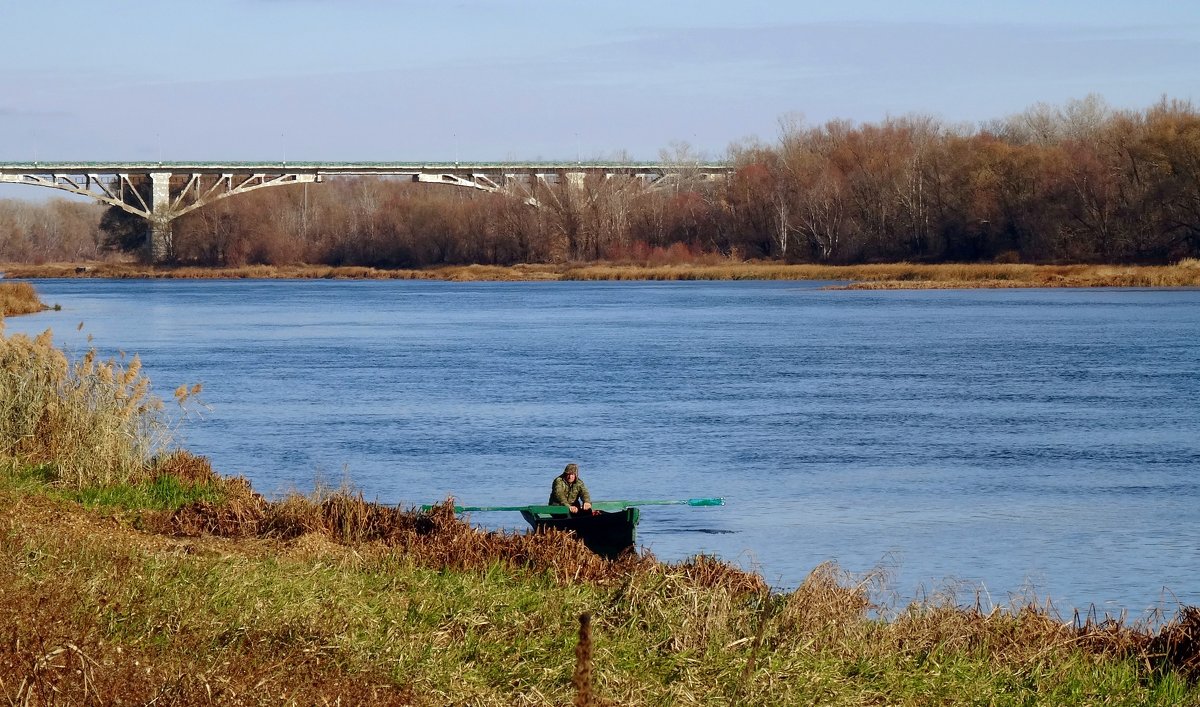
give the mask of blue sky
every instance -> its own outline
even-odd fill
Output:
[[[1058,105],[1096,92],[1117,108],[1144,108],[1163,96],[1200,101],[1200,3],[1188,1],[898,1],[611,1],[207,0],[203,2],[104,2],[0,0],[0,160],[520,160],[613,157],[652,159],[673,143],[686,142],[703,156],[720,158],[735,141],[775,139],[781,117],[798,114],[813,124],[838,117],[863,122],[914,112],[968,124],[1017,113],[1040,101]]]

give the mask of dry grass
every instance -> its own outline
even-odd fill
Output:
[[[0,282],[0,319],[5,316],[14,316],[39,312],[48,308],[39,298],[33,286],[29,283],[15,282]]]
[[[44,497],[16,497],[0,493],[6,508],[0,521],[0,641],[0,695],[6,704],[331,704],[336,698],[347,704],[412,704],[412,696],[382,672],[349,672],[322,655],[294,646],[237,641],[216,652],[200,643],[174,652],[160,638],[171,631],[166,622],[135,627],[122,624],[134,602],[151,600],[128,592],[150,567],[192,550],[132,531]]]
[[[0,448],[0,458],[48,467],[55,477],[78,487],[129,482],[143,474],[151,457],[166,445],[168,432],[160,401],[149,395],[149,381],[140,373],[140,360],[135,356],[127,362],[115,360],[99,361],[93,349],[74,362],[54,346],[50,330],[34,338],[23,335],[5,335],[0,321]]]
[[[1063,265],[1059,266],[1021,265],[970,265],[882,266],[877,271],[857,273],[849,289],[956,289],[979,288],[1058,287],[1084,288],[1096,287],[1200,287],[1200,268],[1186,260],[1170,266]]]
[[[799,643],[811,649],[838,654],[847,661],[862,659],[949,662],[960,656],[983,656],[995,669],[1018,670],[1042,663],[1062,663],[1077,655],[1094,664],[1107,660],[1135,659],[1145,675],[1179,674],[1194,684],[1200,679],[1200,608],[1182,607],[1177,617],[1157,627],[1147,622],[1130,625],[1122,619],[1086,617],[1064,622],[1049,605],[1019,604],[1007,608],[957,605],[950,599],[914,602],[889,619],[866,620],[867,615],[887,616],[890,611],[871,602],[872,589],[882,577],[878,572],[855,578],[829,564],[818,567],[793,593],[776,597],[777,605],[767,613],[770,627],[769,643],[775,647]]]
[[[1190,258],[1168,266],[984,264],[947,264],[931,265],[903,263],[839,266],[704,259],[689,263],[585,263],[446,266],[415,270],[386,270],[366,267],[292,266],[249,266],[237,268],[155,267],[123,263],[24,265],[11,265],[4,268],[10,277],[30,277],[330,279],[408,279],[462,281],[536,281],[559,280],[616,281],[737,280],[781,280],[846,281],[853,289],[990,288],[1036,287],[1200,287],[1200,261]]]
[[[346,490],[318,491],[311,496],[294,494],[272,503],[253,491],[243,479],[226,480],[225,502],[218,504],[198,500],[155,522],[162,532],[187,537],[210,535],[231,538],[255,538],[288,540],[319,535],[341,545],[376,544],[399,551],[421,566],[473,572],[487,571],[499,567],[511,572],[551,577],[560,584],[580,582],[608,585],[624,582],[632,573],[668,572],[681,576],[689,585],[706,588],[723,588],[735,593],[762,593],[767,587],[760,577],[711,558],[697,557],[671,566],[659,564],[652,555],[632,553],[611,562],[589,552],[575,536],[563,532],[525,533],[482,532],[454,514],[451,499],[427,512],[409,511],[364,500],[362,496]]]
[[[71,263],[56,263],[39,265],[13,264],[2,267],[7,277],[146,279],[345,279],[352,280],[375,279],[470,281],[518,281],[559,279],[558,272],[561,268],[551,265],[517,265],[509,267],[480,265],[448,266],[420,269],[383,269],[359,266],[333,266],[311,265],[277,266],[256,265],[220,268],[152,266],[120,262],[97,262],[83,265]]]
[[[233,479],[235,506],[257,509],[239,520],[190,506],[176,513],[141,514],[140,532],[123,520],[37,495],[16,496],[0,486],[0,690],[8,700],[145,703],[155,698],[192,703],[330,703],[336,699],[401,704],[563,704],[575,689],[575,704],[776,704],[1007,700],[1038,704],[1089,703],[1105,694],[1142,694],[1134,702],[1163,702],[1151,695],[1197,695],[1169,676],[1196,680],[1200,656],[1200,611],[1188,609],[1157,630],[1094,619],[1062,621],[1050,609],[1024,605],[1000,611],[927,600],[890,612],[872,602],[882,576],[852,577],[831,564],[818,567],[794,592],[770,593],[758,579],[708,557],[667,565],[645,556],[603,561],[567,535],[510,535],[480,531],[454,516],[449,502],[423,514],[378,505],[341,490],[269,503]],[[159,464],[203,484],[213,482],[207,462],[179,454]],[[219,534],[179,527],[200,519]],[[583,612],[592,616],[585,630],[573,622]],[[581,629],[572,668],[573,629]]]
[[[714,614],[726,623],[740,597],[756,597],[761,606],[756,639],[775,649],[788,645],[861,657],[862,646],[873,646],[878,655],[986,654],[990,661],[1016,668],[1054,653],[1060,656],[1076,651],[1098,657],[1135,658],[1150,672],[1176,671],[1193,680],[1200,678],[1200,609],[1184,607],[1179,616],[1156,631],[1111,619],[1062,621],[1050,607],[1023,605],[1008,609],[958,606],[951,601],[914,603],[887,622],[869,621],[869,616],[887,612],[870,600],[884,578],[878,573],[853,578],[831,564],[818,567],[795,592],[772,596],[760,577],[705,555],[674,564],[660,564],[647,552],[610,562],[588,552],[579,541],[564,533],[516,534],[480,531],[454,515],[451,500],[425,513],[405,511],[364,501],[361,496],[339,491],[310,498],[295,496],[271,504],[246,487],[244,497],[231,503],[230,508],[255,508],[226,515],[208,504],[196,504],[177,511],[165,525],[168,532],[195,536],[198,529],[223,536],[290,539],[320,535],[342,546],[376,542],[400,552],[421,566],[465,572],[503,571],[531,576],[550,576],[561,586],[583,582],[600,586],[621,586],[624,600],[650,606],[668,596],[691,596],[699,611],[681,622],[684,630],[672,639],[676,649],[706,645]]]

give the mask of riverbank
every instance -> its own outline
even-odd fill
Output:
[[[447,266],[423,269],[382,269],[350,266],[338,267],[312,265],[217,268],[146,266],[128,263],[63,263],[38,265],[12,264],[0,266],[6,278],[27,278],[320,279],[409,279],[459,281],[586,281],[757,280],[801,280],[847,282],[850,289],[943,289],[1046,287],[1200,287],[1200,259],[1186,259],[1170,266],[982,264],[948,264],[930,265],[905,263],[837,266],[723,261],[677,264],[586,263]]]
[[[757,578],[705,557],[669,565],[644,555],[615,562],[601,561],[568,536],[502,535],[474,530],[444,505],[425,515],[372,504],[344,491],[264,503],[243,484],[206,474],[203,461],[185,455],[154,479],[107,490],[55,484],[43,469],[6,464],[0,472],[0,690],[13,702],[76,702],[315,703],[530,705],[570,703],[583,690],[605,700],[585,704],[705,705],[710,704],[1195,704],[1199,616],[1191,609],[1159,632],[1125,625],[1119,621],[1063,620],[1042,606],[981,609],[932,600],[897,609],[872,603],[872,577],[848,577],[832,566],[820,567],[793,593],[770,593]],[[582,639],[578,618],[590,617],[587,639]]]
[[[371,504],[345,491],[265,503],[243,484],[211,475],[203,461],[183,454],[154,478],[103,493],[52,483],[44,469],[6,465],[0,475],[0,611],[6,627],[0,637],[0,670],[10,699],[87,701],[272,702],[308,704],[343,700],[384,704],[564,704],[576,697],[581,685],[610,704],[861,704],[865,703],[1186,704],[1196,701],[1194,643],[1200,616],[1185,614],[1159,633],[1116,622],[1064,621],[1036,605],[994,611],[930,601],[894,610],[871,603],[872,578],[848,577],[832,566],[818,568],[794,593],[770,593],[758,578],[705,558],[665,565],[643,555],[614,563],[598,559],[568,537],[493,534],[472,529],[444,505],[425,515]],[[579,615],[590,616],[588,650],[580,651]]]
[[[364,703],[434,705],[649,704],[1192,704],[1200,701],[1200,612],[1186,607],[1162,627],[1059,615],[1045,605],[963,606],[936,597],[900,607],[879,602],[879,576],[850,576],[829,565],[817,568],[794,592],[770,591],[760,577],[705,556],[667,564],[645,554],[610,563],[590,554],[569,536],[491,533],[473,528],[444,504],[428,514],[376,504],[345,488],[268,501],[241,479],[222,477],[201,458],[172,449],[161,407],[151,396],[137,360],[99,361],[93,353],[71,362],[49,339],[0,334],[0,397],[8,406],[0,424],[0,693],[14,703]],[[201,390],[181,387],[175,398],[182,403]],[[584,702],[580,691],[607,701]]]

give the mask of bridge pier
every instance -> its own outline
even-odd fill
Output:
[[[170,260],[173,256],[173,232],[170,217],[163,218],[155,216],[148,219],[146,252],[148,260],[151,264],[158,264]]]
[[[155,264],[167,261],[173,254],[172,229],[171,222],[175,216],[171,209],[170,181],[172,172],[150,172],[151,183],[150,216],[148,217],[147,252],[150,263]]]

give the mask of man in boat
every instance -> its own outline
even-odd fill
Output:
[[[568,463],[562,473],[554,479],[548,504],[567,506],[572,516],[581,512],[587,514],[594,514],[588,489],[578,475],[578,466],[574,463]]]

